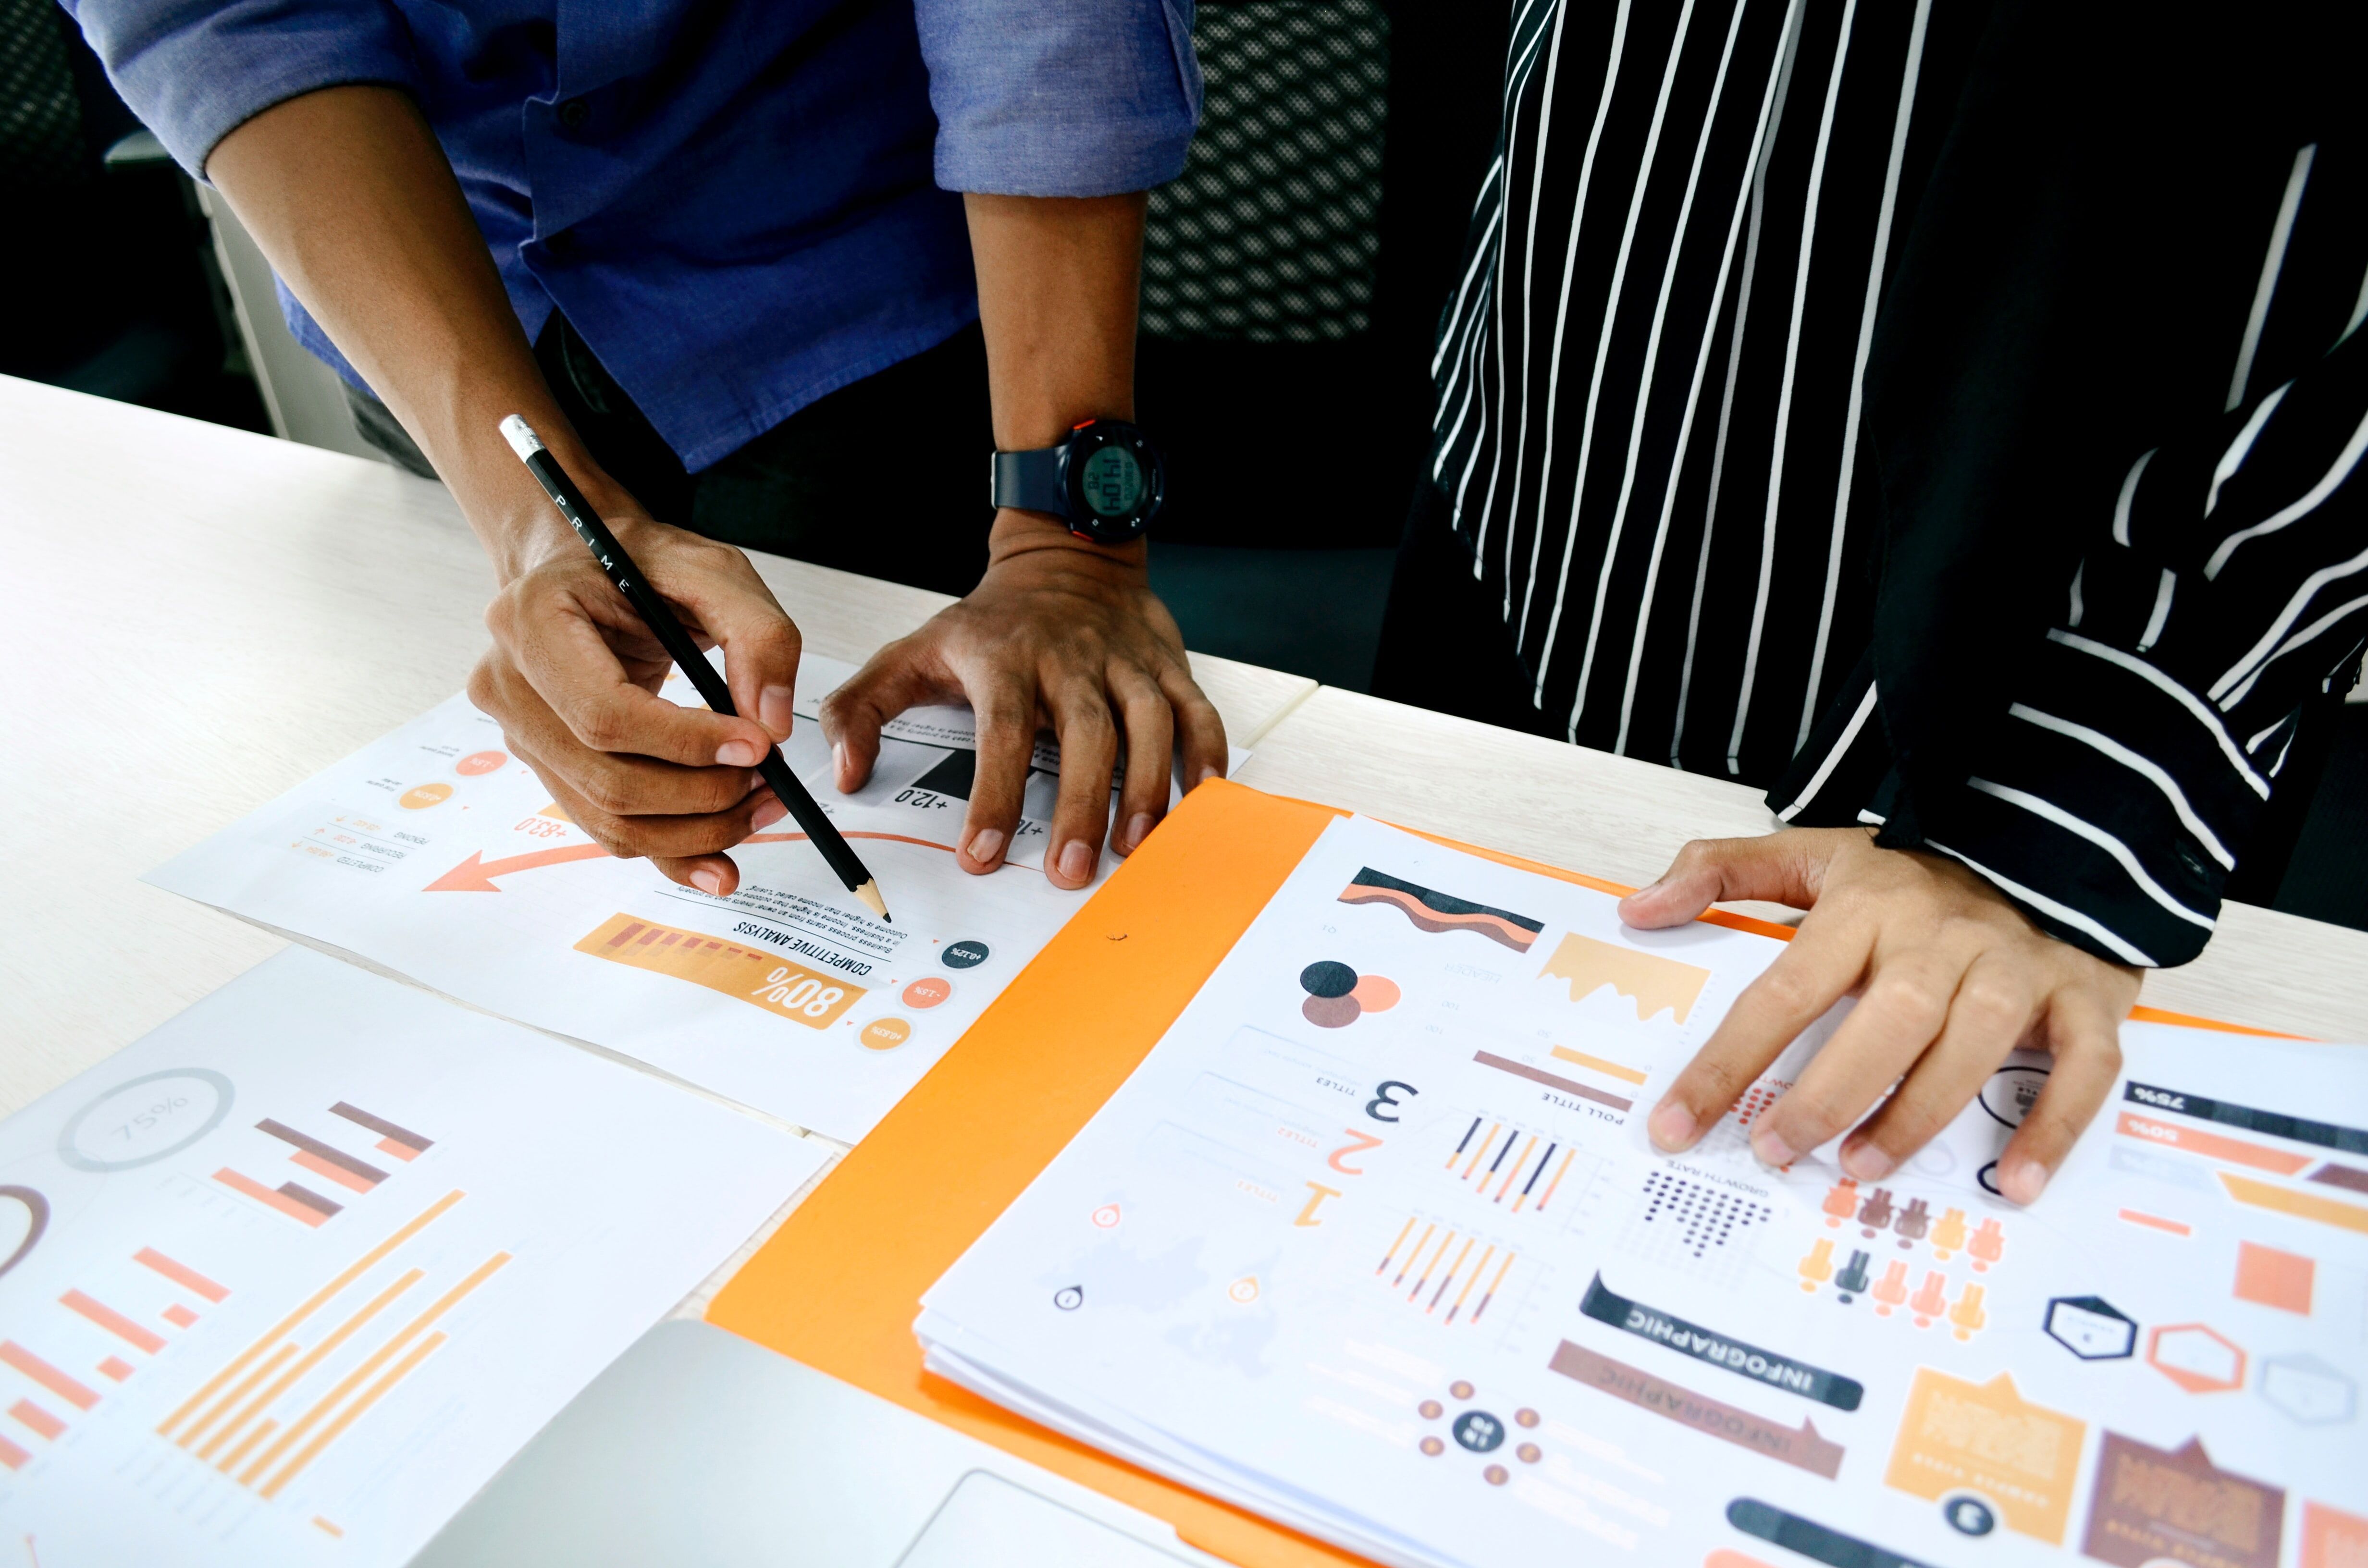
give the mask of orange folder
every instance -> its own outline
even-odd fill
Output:
[[[1290,1568],[1364,1561],[1053,1433],[925,1371],[912,1326],[923,1294],[1085,1125],[1156,1044],[1339,811],[1215,780],[1198,789],[1087,903],[941,1061],[790,1218],[710,1306],[709,1321],[1171,1523],[1185,1542],[1247,1568]],[[1616,894],[1627,887],[1458,844],[1490,859]],[[1714,910],[1709,921],[1784,938],[1790,928]],[[2195,1021],[2140,1009],[2158,1021]]]

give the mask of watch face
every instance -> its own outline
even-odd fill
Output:
[[[1143,467],[1133,453],[1121,445],[1110,445],[1100,448],[1086,459],[1081,471],[1081,493],[1087,506],[1101,518],[1118,518],[1133,512],[1141,499],[1144,485]]]

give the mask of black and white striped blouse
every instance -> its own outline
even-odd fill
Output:
[[[2190,219],[2225,262],[2157,329],[2180,369],[2066,457],[2061,432],[1994,437],[1982,426],[2023,416],[1991,404],[1976,344],[1938,388],[1920,384],[1948,357],[1951,306],[1941,283],[1982,204],[2026,182],[2032,235],[2072,234],[2057,253],[2000,258],[1962,304],[1989,333],[2080,335],[2049,324],[2056,277],[2071,300],[2099,287],[2082,219],[2049,213],[2084,178],[2131,189],[2078,128],[2061,133],[2072,171],[2017,166],[2050,146],[2035,112],[2048,73],[2078,57],[2079,28],[2043,38],[2053,63],[2027,69],[2022,59],[2062,15],[1987,0],[1517,0],[1498,148],[1481,191],[1459,284],[1441,319],[1431,472],[1534,686],[1531,696],[1571,741],[1773,786],[1770,803],[1789,822],[1893,821],[1884,839],[1958,858],[2056,934],[2101,955],[2142,964],[2183,961],[2212,929],[2222,884],[2270,791],[2305,694],[2355,669],[2368,631],[2368,180],[2355,142],[2277,142],[2277,158],[2233,156],[2195,184]],[[1941,652],[1903,635],[1901,596],[1940,585],[1934,630],[1955,626],[1947,574],[1926,569],[1958,528],[1970,551],[2019,552],[2016,592],[2043,595],[2051,608],[2020,612]],[[2042,476],[2053,517],[1993,524],[1941,517],[1933,479],[1962,450]],[[1907,666],[1937,659],[1996,665],[1960,726],[1981,741],[1913,746],[1932,718],[1903,712],[1931,682]],[[1986,128],[2009,116],[2028,140],[2006,149]],[[2214,381],[2211,403],[2168,383]]]

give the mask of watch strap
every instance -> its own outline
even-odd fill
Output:
[[[1069,512],[1063,477],[1064,446],[1021,451],[996,451],[992,456],[990,501],[992,506],[1044,512],[1065,518]]]

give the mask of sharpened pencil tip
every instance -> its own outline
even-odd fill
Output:
[[[868,881],[853,891],[883,922],[893,923],[883,899],[878,890],[876,881]]]

